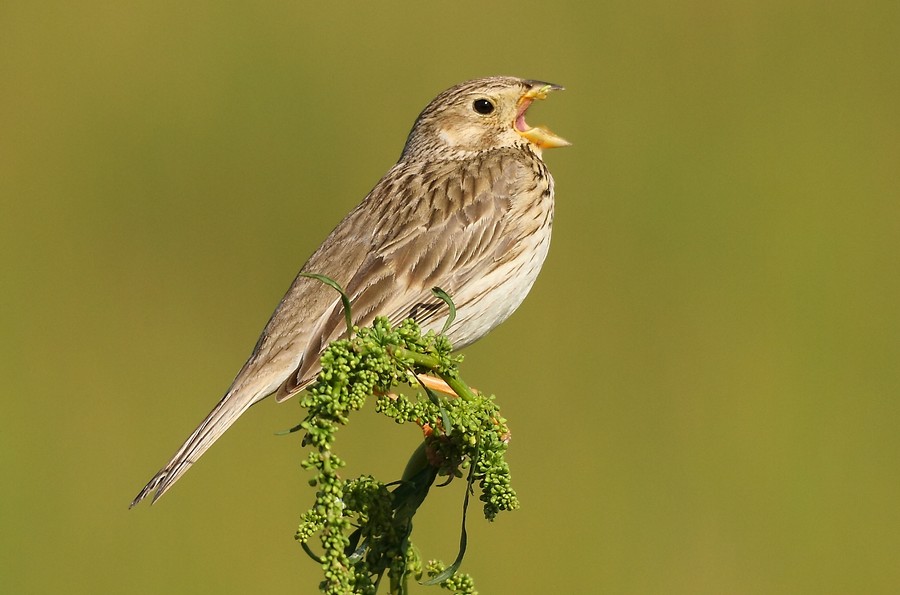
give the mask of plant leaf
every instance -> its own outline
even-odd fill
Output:
[[[444,324],[441,333],[444,336],[456,317],[456,309],[451,297],[448,293],[441,288],[436,286],[431,289],[433,294],[447,305],[449,309],[449,313],[447,319]]]
[[[460,542],[460,549],[456,560],[442,572],[421,584],[428,586],[442,583],[455,575],[462,563],[467,547],[467,537],[466,522],[467,510],[474,479],[475,461],[478,457],[478,449],[476,449],[476,454],[470,467],[463,507],[462,524]]]
[[[343,289],[337,282],[327,276],[315,273],[311,273],[301,272],[300,276],[311,278],[319,281],[331,287],[339,292],[344,310],[345,319],[348,335],[348,339],[353,337],[353,327],[350,301]]]

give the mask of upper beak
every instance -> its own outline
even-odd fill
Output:
[[[537,99],[545,99],[550,92],[556,90],[563,90],[562,86],[540,81],[527,81],[531,86],[521,97],[518,102],[517,115],[514,126],[519,134],[532,143],[542,149],[568,146],[572,144],[543,126],[529,127],[525,121],[525,113],[532,102]]]

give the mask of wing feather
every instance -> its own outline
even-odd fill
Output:
[[[399,194],[401,207],[394,212],[384,208],[378,209],[371,243],[352,275],[339,280],[351,301],[354,325],[369,326],[377,315],[385,316],[394,324],[412,316],[420,325],[439,329],[448,312],[446,305],[430,292],[437,285],[452,295],[457,310],[457,320],[447,333],[454,341],[454,328],[465,322],[467,309],[483,296],[483,291],[465,291],[492,271],[497,263],[506,261],[519,237],[509,231],[517,203],[532,197],[518,195],[514,189],[522,187],[522,180],[539,174],[520,155],[509,153],[471,161],[463,167],[458,163],[427,164],[427,171],[407,172],[391,185],[376,188],[367,200],[379,201],[382,205],[399,203],[383,193],[392,192]],[[282,400],[301,390],[313,381],[319,370],[319,356],[326,345],[346,333],[342,304],[336,299],[309,340],[297,369],[279,389],[277,399]],[[312,259],[304,269],[314,273],[317,263]]]

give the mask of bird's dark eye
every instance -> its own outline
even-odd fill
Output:
[[[473,103],[473,109],[478,113],[484,115],[490,114],[494,111],[495,107],[493,103],[487,99],[482,98],[476,99]]]

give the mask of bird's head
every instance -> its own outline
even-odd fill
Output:
[[[497,76],[468,81],[455,86],[438,95],[419,115],[410,134],[403,152],[403,158],[413,158],[424,155],[448,158],[461,158],[491,149],[528,145],[539,154],[543,149],[566,146],[570,143],[544,127],[530,127],[525,120],[525,113],[535,99],[544,99],[552,90],[562,90],[561,86],[539,81]]]

